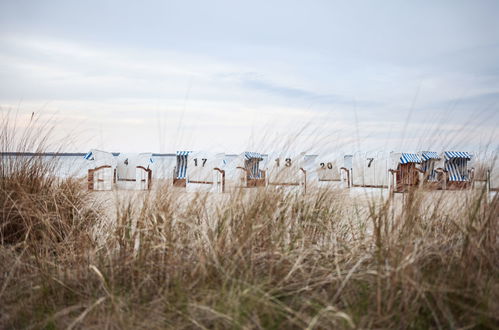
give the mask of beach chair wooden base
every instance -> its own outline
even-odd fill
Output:
[[[269,186],[300,186],[300,183],[268,183]]]
[[[423,182],[422,189],[432,191],[438,190],[442,190],[442,182],[436,181],[425,181],[427,182]]]
[[[386,185],[365,185],[353,184],[352,187],[365,188],[380,188],[385,189],[390,188]]]
[[[466,190],[471,188],[471,184],[468,180],[467,182],[447,182],[446,186],[446,190]]]
[[[247,186],[245,186],[249,188],[258,187],[264,187],[265,185],[265,178],[261,178],[263,179],[248,179],[247,182]]]
[[[185,188],[186,186],[186,179],[178,179],[174,178],[173,181],[173,186],[176,187],[181,187]]]

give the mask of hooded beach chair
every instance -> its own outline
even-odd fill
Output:
[[[176,165],[174,169],[173,180],[173,185],[177,187],[186,187],[186,175],[187,171],[188,157],[191,152],[192,151],[177,151],[176,154]]]
[[[85,160],[89,161],[89,166],[87,174],[88,190],[98,191],[113,190],[113,184],[116,183],[116,168],[117,162],[115,157],[112,153],[95,149],[90,150],[84,157]]]
[[[305,164],[305,153],[294,154],[274,153],[269,155],[266,172],[267,174],[267,185],[272,187],[278,187],[289,190],[298,189],[306,193],[307,181],[307,170]]]
[[[418,153],[421,161],[421,169],[423,176],[422,182],[424,187],[429,188],[435,188],[435,190],[439,186],[439,176],[441,176],[437,171],[438,165],[442,159],[437,152],[431,151],[423,151]]]
[[[266,181],[265,171],[260,169],[260,165],[264,158],[262,154],[254,152],[245,152],[238,155],[227,155],[225,158],[226,164],[224,165],[226,186],[232,188],[243,188],[260,187],[265,186],[265,179]]]
[[[390,185],[394,192],[402,192],[406,191],[411,188],[418,187],[420,182],[419,176],[422,171],[417,167],[421,162],[419,155],[412,153],[399,153],[391,152],[390,155],[391,165],[389,171],[392,176],[392,181]]]
[[[225,188],[225,171],[223,170],[225,153],[217,153],[198,151],[189,154],[186,169],[186,190],[192,192],[204,191],[217,192],[224,192]]]
[[[466,152],[445,151],[442,156],[443,162],[443,170],[441,166],[438,170],[443,171],[445,176],[444,185],[443,189],[465,189],[471,187],[471,183],[473,178],[473,169],[469,167],[469,162],[472,158],[472,155]]]
[[[153,164],[152,153],[142,153],[138,154],[118,154],[117,175],[117,186],[124,189],[141,190],[149,190],[152,186],[152,166]]]
[[[389,156],[386,152],[369,152],[365,153],[361,152],[357,152],[352,157],[353,168],[351,172],[352,180],[352,186],[355,187],[378,188],[388,188],[389,182],[388,162]]]
[[[321,155],[317,157],[315,164],[316,169],[315,170],[317,177],[318,184],[323,187],[328,186],[335,185],[333,186],[343,185],[348,187],[348,174],[344,165],[344,155],[337,153],[330,153],[332,154]]]

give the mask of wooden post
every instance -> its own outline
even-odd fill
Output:
[[[221,168],[215,168],[213,169],[221,173],[222,177],[222,193],[226,192],[225,191],[225,171],[220,169]]]
[[[347,168],[343,167],[341,167],[340,170],[342,170],[346,172],[347,178],[347,188],[350,188],[351,187],[350,176],[350,172]]]
[[[301,172],[302,170],[304,174],[304,194],[306,194],[307,180],[307,173],[305,169],[301,168],[300,167]]]
[[[94,188],[94,170],[89,168],[87,178],[88,190],[92,191]]]

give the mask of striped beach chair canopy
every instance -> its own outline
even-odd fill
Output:
[[[440,159],[440,157],[437,152],[429,151],[424,151],[422,152],[421,153],[421,157],[423,162],[432,159],[436,159],[436,160]]]
[[[263,155],[259,153],[253,152],[244,152],[244,156],[246,160],[256,159],[263,160]]]
[[[411,153],[402,153],[400,159],[400,164],[417,163],[421,163],[421,159],[420,159],[419,155]]]
[[[187,167],[187,163],[188,155],[193,152],[191,151],[177,151],[176,154],[177,158],[176,175],[177,179],[185,179],[186,177]]]
[[[468,165],[468,161],[472,158],[470,154],[465,152],[446,151],[448,152],[444,152],[445,162],[445,169],[448,174],[448,180],[455,182],[464,182],[469,181]]]
[[[259,168],[260,163],[263,159],[263,155],[259,153],[253,152],[244,152],[245,163],[245,167],[249,170],[249,177],[252,179],[259,179],[263,176]]]
[[[441,158],[437,152],[431,151],[423,151],[421,152],[420,153],[421,157],[422,165],[421,169],[424,171],[426,179],[430,182],[436,182],[438,179],[438,175],[435,169],[436,165],[441,159]]]
[[[444,154],[446,160],[455,159],[467,159],[469,160],[473,157],[467,152],[463,152],[449,151],[445,151]]]

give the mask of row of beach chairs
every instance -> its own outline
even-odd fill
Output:
[[[336,154],[322,155],[307,155],[303,153],[273,153],[268,155],[254,152],[244,152],[238,155],[198,151],[178,151],[169,177],[172,181],[173,186],[184,188],[188,191],[209,191],[224,192],[232,189],[262,187],[274,187],[299,190],[306,192],[307,188],[335,185],[344,188],[352,187],[387,188],[394,192],[403,192],[415,187],[423,186],[429,189],[453,190],[458,189],[470,189],[475,182],[475,170],[472,165],[473,155],[467,152],[446,151],[441,153],[429,151],[414,153],[379,152],[363,153],[359,152],[351,155]],[[152,153],[132,154],[114,154],[97,150],[93,150],[84,157],[89,160],[88,179],[88,189],[93,190],[132,189],[146,190],[151,188],[155,161],[163,156],[153,157]]]

